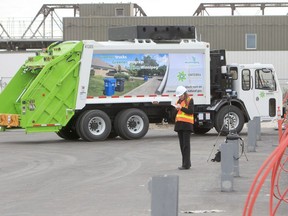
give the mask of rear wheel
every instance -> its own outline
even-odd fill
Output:
[[[66,140],[78,140],[80,137],[77,132],[75,127],[75,123],[76,119],[75,117],[72,117],[70,121],[68,122],[66,126],[63,127],[57,132],[56,133],[58,136]]]
[[[57,132],[56,133],[58,136],[66,140],[78,140],[80,138],[76,131],[77,130],[74,130],[67,126],[63,127]]]
[[[115,126],[115,130],[119,136],[123,138],[128,140],[133,139],[137,139],[141,138],[147,134],[149,127],[149,120],[146,114],[141,110],[133,108],[130,109],[124,110],[117,114],[114,124]]]
[[[112,129],[108,137],[110,139],[116,138],[118,135],[114,129]]]
[[[77,122],[76,129],[79,135],[83,140],[88,141],[98,141],[105,140],[109,135],[111,131],[111,121],[108,115],[104,112],[100,110],[91,110],[84,112],[79,118]]]
[[[244,116],[242,111],[237,107],[233,105],[229,105],[231,106],[225,106],[220,109],[217,113],[215,123],[215,128],[219,134],[226,136],[224,135],[226,135],[231,131],[238,133],[240,133],[244,125]]]

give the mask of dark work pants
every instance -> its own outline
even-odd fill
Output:
[[[182,167],[189,168],[191,167],[190,152],[190,136],[191,132],[189,131],[178,131],[178,135],[180,146],[181,153],[182,155]]]

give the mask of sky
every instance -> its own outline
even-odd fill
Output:
[[[268,1],[262,0],[227,0],[189,0],[128,0],[130,1],[120,0],[121,1],[113,0],[104,0],[100,1],[82,0],[61,0],[59,3],[59,0],[11,0],[1,4],[0,12],[1,10],[0,16],[1,18],[6,17],[35,17],[38,11],[39,11],[43,4],[74,4],[107,3],[135,3],[139,5],[145,12],[149,16],[192,16],[195,11],[200,3],[220,3],[227,2],[231,3],[246,2],[281,2],[281,0],[272,0]],[[254,8],[251,15],[261,15],[260,9]],[[242,8],[242,10],[236,11],[236,15],[245,15],[245,13]],[[211,9],[209,9],[212,15],[219,13],[219,9],[214,11]],[[226,15],[230,15],[230,10],[227,9],[226,11],[221,11],[226,13]],[[285,15],[288,11],[288,8],[285,8]],[[247,8],[246,11],[250,11]],[[274,13],[275,16],[278,13]]]

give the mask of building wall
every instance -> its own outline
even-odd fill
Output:
[[[228,50],[233,51],[241,51],[246,50],[245,45],[245,36],[247,33],[256,34],[257,36],[257,51],[263,51],[272,50],[276,51],[283,50],[288,50],[288,40],[285,39],[288,34],[288,16],[230,16],[228,17],[205,17],[205,19],[200,19],[196,20],[198,32],[200,34],[203,41],[209,41],[212,48],[217,48],[222,47]]]
[[[63,36],[64,40],[77,40],[88,39],[105,41],[108,40],[108,28],[118,26],[147,25],[195,25],[198,33],[198,39],[204,41],[209,41],[212,49],[216,49],[223,48],[230,51],[245,51],[245,35],[248,33],[257,34],[257,47],[256,51],[266,51],[270,50],[275,51],[288,50],[288,42],[287,38],[288,32],[288,16],[227,16],[225,17],[90,17],[64,18],[64,29]]]

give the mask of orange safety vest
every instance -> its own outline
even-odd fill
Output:
[[[178,110],[176,117],[176,122],[179,121],[185,122],[189,123],[194,124],[194,115],[192,114],[187,114],[184,112],[180,110]],[[186,106],[185,101],[182,101],[180,105],[181,105],[181,107],[189,108],[188,107],[188,106],[190,102],[191,98],[190,99],[189,97],[188,102]]]

